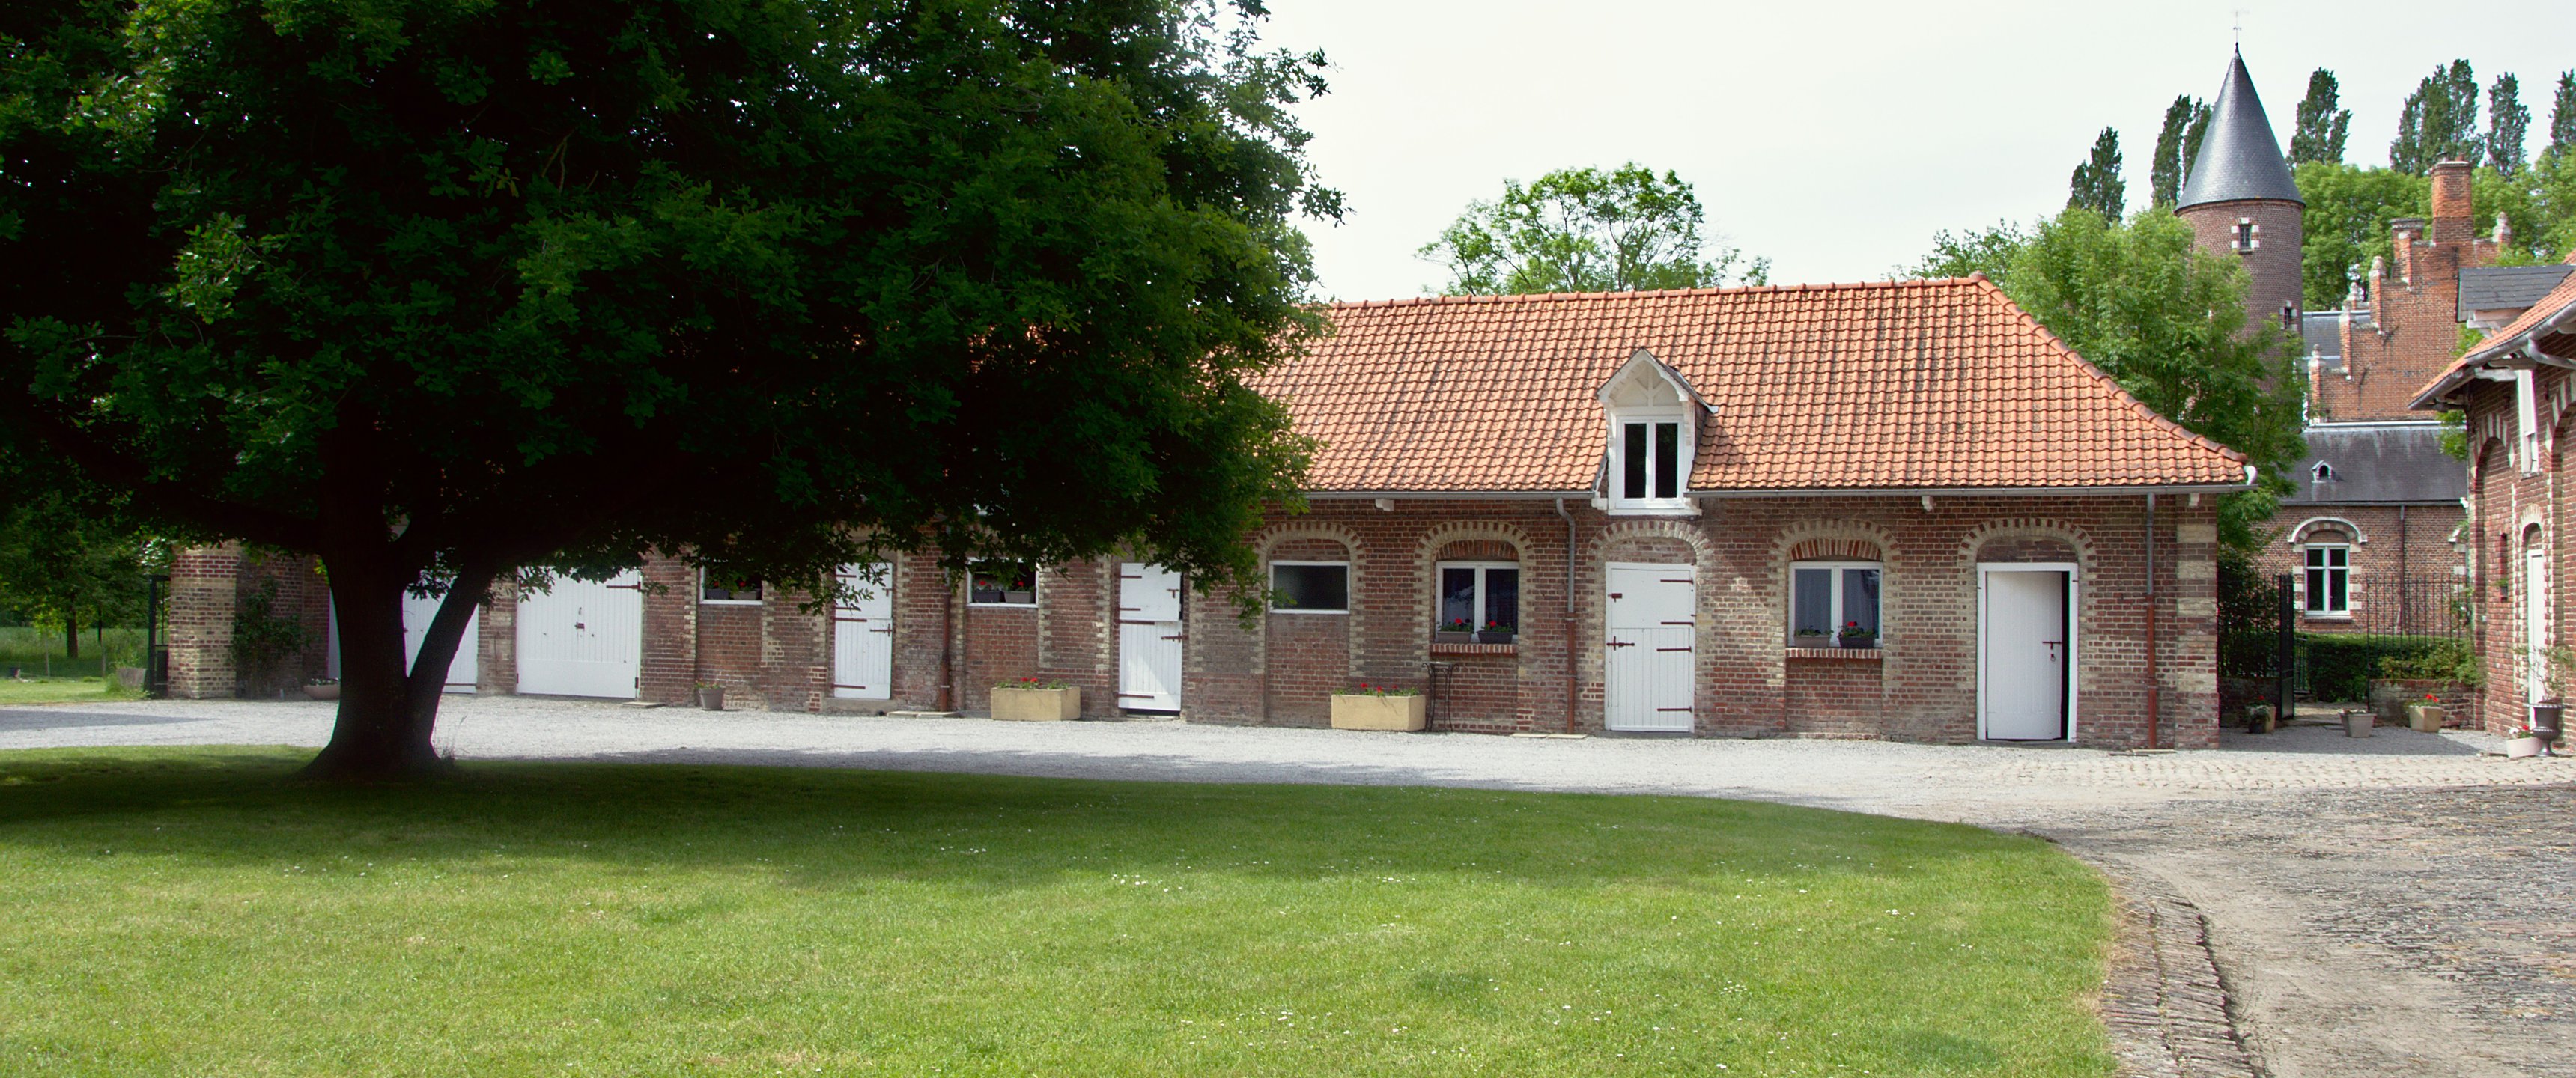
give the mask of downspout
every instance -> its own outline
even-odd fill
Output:
[[[1566,509],[1564,497],[1554,499],[1555,511],[1565,522],[1565,582],[1563,619],[1565,731],[1572,734],[1577,730],[1576,702],[1577,682],[1576,659],[1576,617],[1575,594],[1576,566],[1576,524]]]
[[[2146,748],[2153,751],[2159,748],[2160,704],[2160,677],[2158,667],[2158,649],[2155,552],[2156,540],[2156,493],[2148,492],[2146,496],[2145,534],[2146,602],[2145,608],[2147,729]]]

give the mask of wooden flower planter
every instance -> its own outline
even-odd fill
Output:
[[[1417,695],[1337,694],[1331,696],[1331,724],[1334,729],[1396,731],[1420,731],[1426,728],[1427,696]]]
[[[1056,688],[1017,688],[997,687],[992,692],[991,717],[998,720],[1021,721],[1063,721],[1077,719],[1080,714],[1080,689],[1076,687]]]

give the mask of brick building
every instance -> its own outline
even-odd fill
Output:
[[[2464,410],[2471,453],[2468,470],[2470,517],[2464,531],[2477,608],[2477,644],[2488,675],[2480,694],[2480,715],[2486,729],[2500,734],[2528,720],[2528,704],[2576,690],[2576,686],[2551,686],[2536,653],[2566,645],[2567,606],[2563,582],[2571,568],[2564,470],[2569,425],[2576,413],[2576,274],[2569,275],[2431,380],[2412,401],[2418,407]]]
[[[1080,685],[1086,716],[1160,710],[1203,722],[1324,725],[1331,694],[1362,683],[1426,690],[1435,728],[1495,732],[1573,730],[2206,746],[2215,742],[2213,495],[2245,487],[2243,459],[2152,414],[1980,279],[1679,292],[1398,301],[1333,307],[1337,332],[1259,383],[1289,405],[1300,432],[1321,439],[1307,513],[1274,516],[1254,537],[1275,594],[1248,624],[1229,595],[1199,595],[1156,567],[1113,559],[1045,567],[984,562],[955,582],[924,557],[853,569],[867,593],[827,612],[800,612],[801,597],[656,558],[632,578],[488,605],[450,683],[477,691],[564,692],[682,702],[696,683],[724,684],[734,705],[810,711],[984,710],[992,686],[1030,677]]]

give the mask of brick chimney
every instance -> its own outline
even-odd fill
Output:
[[[2470,164],[2457,160],[2445,160],[2434,165],[2431,174],[2431,227],[2428,239],[2435,244],[2467,243],[2474,238],[2472,223],[2473,207]]]

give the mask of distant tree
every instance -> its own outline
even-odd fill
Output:
[[[1446,265],[1451,275],[1443,294],[1466,295],[1625,291],[1723,286],[1735,281],[1757,284],[1767,281],[1768,258],[1745,259],[1739,249],[1704,236],[1705,213],[1691,186],[1669,170],[1661,175],[1633,162],[1609,171],[1586,167],[1556,170],[1527,185],[1506,179],[1503,196],[1492,202],[1476,202],[1418,254]]]
[[[446,669],[479,600],[545,567],[631,565],[653,550],[724,564],[805,594],[834,595],[833,569],[900,550],[1064,561],[1117,549],[1258,595],[1258,560],[1242,539],[1276,500],[1294,502],[1306,444],[1248,381],[1314,328],[1299,215],[1337,217],[1337,199],[1315,186],[1292,105],[1322,91],[1322,58],[1259,49],[1260,4],[1207,0],[946,0],[924,4],[711,0],[490,0],[467,4],[324,0],[54,1],[0,11],[0,440],[121,492],[154,524],[320,556],[338,620],[344,691],[315,775],[374,779],[440,770],[431,738]],[[445,596],[407,666],[402,604],[424,580]]]
[[[2028,242],[2028,233],[2008,221],[1999,221],[1988,228],[1955,233],[1945,230],[1935,234],[1932,251],[1912,265],[1898,268],[1893,276],[1898,279],[1960,278],[1981,273],[1999,285],[2004,283],[2011,261]]]
[[[2549,132],[2551,142],[2545,153],[2556,156],[2576,147],[2576,69],[2562,73],[2555,90]]]
[[[2511,222],[2510,241],[2499,254],[2499,265],[2558,263],[2576,243],[2576,155],[2545,155],[2510,175],[2492,167],[2479,167],[2472,176],[2475,227],[2481,236],[2491,232],[2500,218]]]
[[[2197,149],[2198,133],[2205,129],[2212,107],[2187,95],[2179,95],[2167,109],[2155,147],[2150,176],[2153,204],[2161,206],[2175,206]]]
[[[149,539],[118,513],[99,511],[100,502],[62,489],[19,490],[0,512],[0,605],[62,632],[67,658],[79,658],[82,629],[134,622],[141,614]]]
[[[2332,71],[2320,68],[2313,72],[2306,92],[2297,109],[2297,120],[2288,155],[2292,165],[2314,162],[2340,163],[2343,159],[2351,114],[2350,110],[2339,108],[2339,85]]]
[[[2071,175],[2068,207],[2089,209],[2107,219],[2118,220],[2125,212],[2125,183],[2121,175],[2122,158],[2116,129],[2105,127],[2097,138],[2087,161],[2076,168]]]
[[[2519,102],[2517,77],[2510,72],[2497,76],[2489,90],[2489,125],[2485,139],[2488,163],[2500,173],[2511,177],[2525,166],[2524,145],[2531,112]]]
[[[2405,101],[2397,135],[2390,145],[2391,168],[2414,175],[2428,175],[2432,165],[2447,158],[2475,162],[2482,158],[2482,146],[2477,127],[2478,87],[2469,61],[2461,58],[2425,77]]]
[[[2221,500],[2219,512],[2222,543],[2249,552],[2262,541],[2258,526],[2277,510],[2277,498],[2292,489],[2285,477],[2305,450],[2301,432],[2304,385],[2293,342],[2269,318],[2247,328],[2241,300],[2248,281],[2240,260],[2200,252],[2189,225],[2171,213],[2145,213],[2125,222],[2110,221],[2081,206],[2040,222],[2012,260],[2002,288],[2039,322],[2148,406],[2188,429],[2245,453],[2261,475],[2258,489]]]
[[[2398,218],[2424,216],[2429,210],[2429,182],[2423,177],[2391,169],[2327,162],[2308,162],[2297,166],[2293,172],[2303,200],[2302,305],[2309,310],[2332,310],[2343,306],[2351,281],[2362,276],[2373,259],[2391,255],[2391,223]]]

